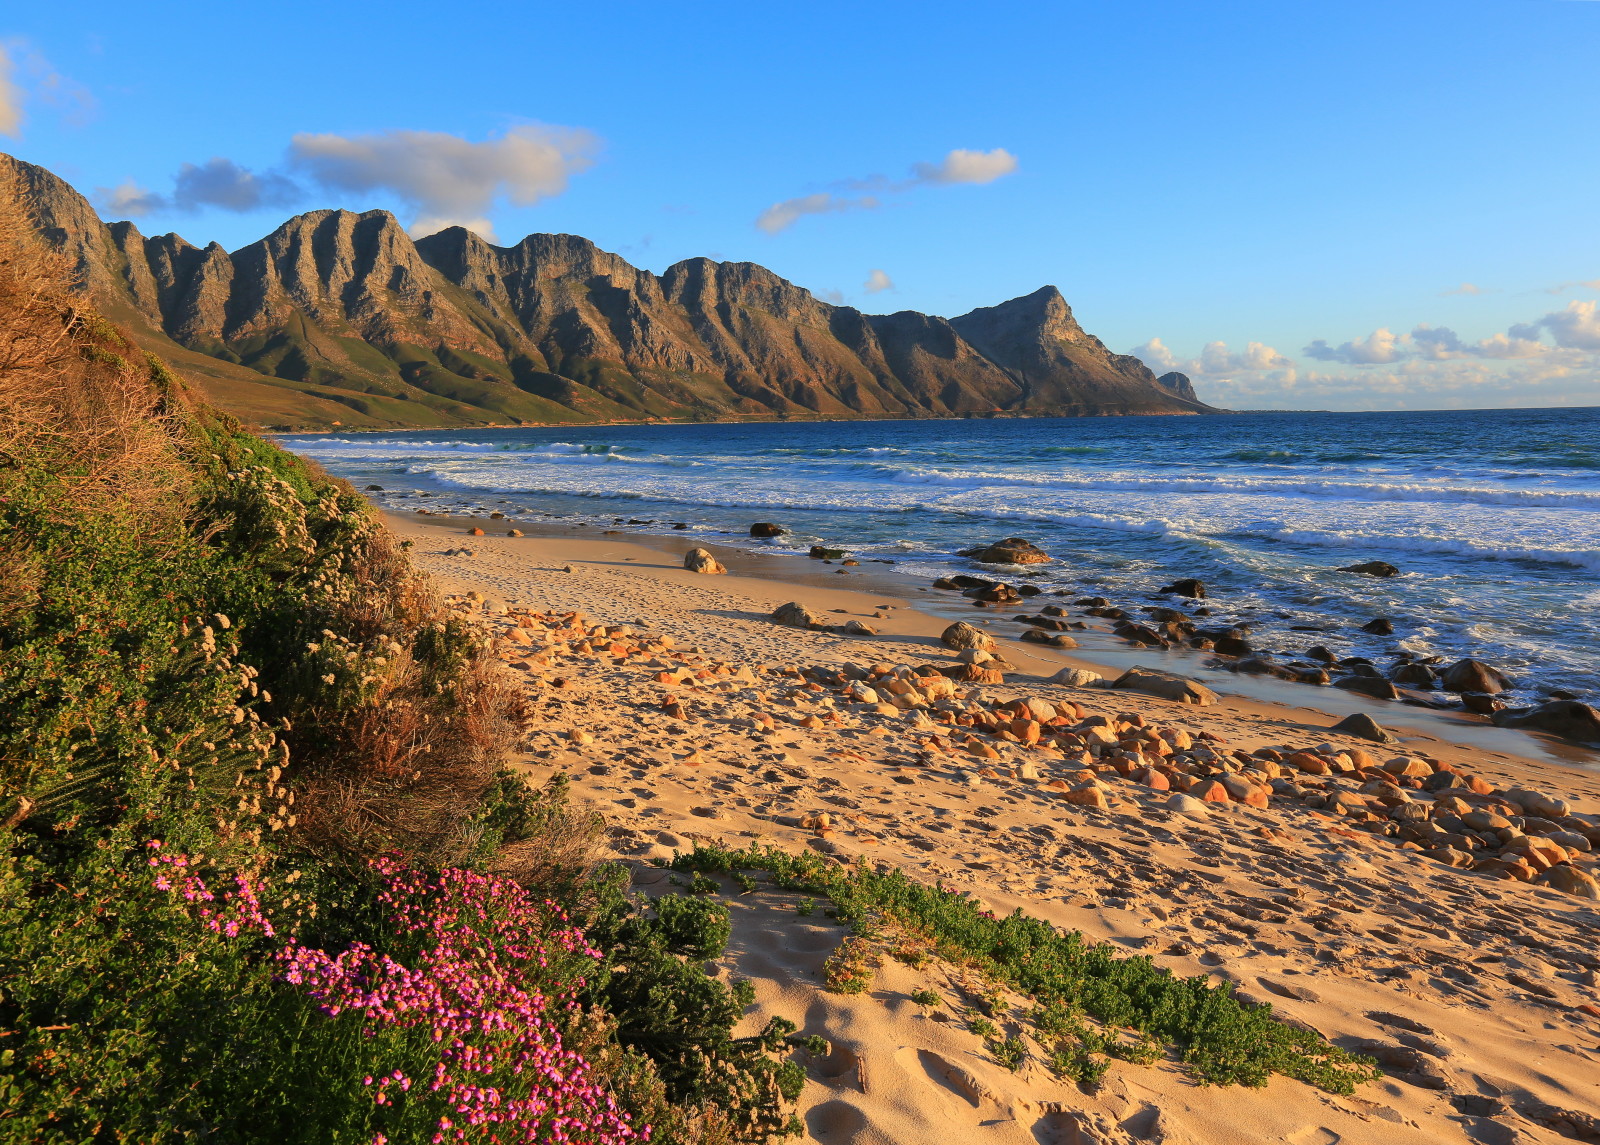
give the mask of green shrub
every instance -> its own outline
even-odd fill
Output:
[[[683,872],[763,871],[777,890],[826,895],[856,932],[850,941],[895,927],[929,943],[938,955],[975,970],[994,983],[1033,998],[1046,1037],[1054,1036],[1059,1044],[1050,1061],[1064,1073],[1090,1082],[1105,1071],[1097,1055],[1111,1054],[1132,1061],[1151,1061],[1170,1045],[1201,1083],[1261,1086],[1276,1072],[1341,1095],[1378,1076],[1374,1063],[1331,1045],[1314,1033],[1275,1021],[1270,1006],[1242,1003],[1228,985],[1212,986],[1204,977],[1176,978],[1144,956],[1121,957],[1110,946],[1091,944],[1078,932],[1065,932],[1018,912],[1002,919],[987,913],[964,894],[916,883],[899,870],[877,870],[862,864],[846,870],[810,854],[792,855],[768,846],[739,850],[701,844],[669,865]],[[1086,1017],[1101,1027],[1134,1031],[1128,1042],[1089,1028]],[[859,965],[864,955],[856,951],[851,965]]]

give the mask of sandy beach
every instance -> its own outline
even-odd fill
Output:
[[[753,1025],[776,1013],[827,1039],[832,1052],[812,1061],[799,1111],[812,1139],[827,1142],[1225,1143],[1600,1141],[1600,904],[1583,893],[1600,837],[1600,778],[1591,753],[1568,744],[1322,689],[1245,680],[1203,708],[1122,690],[1049,683],[1063,666],[1115,676],[1131,663],[1173,671],[1160,652],[1122,650],[1089,631],[1071,652],[1019,641],[995,624],[996,651],[1010,665],[998,682],[957,680],[913,704],[897,667],[958,664],[939,638],[955,606],[878,567],[847,570],[713,549],[730,573],[710,576],[684,570],[676,539],[594,535],[506,537],[503,522],[388,517],[457,608],[487,625],[539,712],[523,764],[534,782],[564,771],[578,796],[605,816],[609,856],[632,864],[640,891],[671,891],[671,873],[649,865],[704,840],[766,844],[903,868],[917,879],[969,891],[998,913],[1020,910],[1186,976],[1204,976],[1381,1061],[1385,1077],[1341,1098],[1277,1076],[1264,1089],[1198,1087],[1176,1062],[1115,1063],[1092,1093],[1054,1077],[1034,1054],[1009,1071],[969,1029],[961,1008],[985,989],[964,967],[882,960],[864,994],[827,991],[821,967],[846,932],[785,893],[730,893],[735,938],[717,973],[756,984]],[[1382,828],[1450,815],[1500,835],[1426,846]],[[830,626],[857,621],[871,636],[777,625],[769,614],[796,601]],[[1398,739],[1382,745],[1329,731],[1344,714],[1370,712]],[[1028,1000],[1009,998],[995,1016],[1011,1030]],[[940,1004],[913,1002],[915,990],[933,990]]]

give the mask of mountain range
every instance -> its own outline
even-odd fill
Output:
[[[417,427],[642,421],[1210,414],[1182,373],[1158,377],[1135,357],[1114,354],[1079,325],[1058,289],[1049,285],[1023,297],[948,319],[907,311],[879,316],[829,304],[754,263],[688,259],[654,275],[576,235],[535,234],[508,248],[456,226],[416,240],[386,211],[315,210],[296,216],[259,241],[229,253],[216,243],[200,248],[173,234],[145,237],[132,222],[103,223],[84,196],[46,169],[0,154],[0,178],[10,174],[43,235],[72,260],[80,287],[142,346],[169,359],[210,402],[257,426],[275,429]]]

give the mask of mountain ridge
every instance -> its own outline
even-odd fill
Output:
[[[273,428],[379,428],[600,422],[1184,414],[1215,412],[1192,394],[1166,386],[1138,359],[1114,354],[1081,327],[1055,286],[950,319],[908,311],[877,315],[827,303],[758,264],[690,257],[655,275],[577,235],[534,234],[504,248],[458,226],[413,241],[390,212],[319,209],[294,216],[265,237],[230,253],[215,243],[200,248],[175,234],[144,236],[131,221],[103,223],[81,195],[45,169],[2,155],[44,236],[73,259],[82,289],[145,348],[167,356],[212,402],[252,423]]]

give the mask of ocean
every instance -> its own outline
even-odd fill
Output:
[[[814,542],[845,547],[860,559],[892,559],[900,572],[929,577],[980,570],[956,550],[1011,536],[1025,536],[1059,559],[1030,571],[1042,586],[1134,605],[1172,579],[1197,576],[1210,587],[1211,624],[1248,621],[1258,646],[1289,655],[1319,642],[1341,655],[1381,656],[1397,649],[1485,659],[1513,677],[1517,702],[1535,702],[1552,686],[1600,700],[1600,408],[1389,413],[1275,413],[1180,417],[601,426],[287,435],[280,442],[359,486],[382,485],[373,498],[387,508],[488,513],[661,532],[682,521],[691,535],[768,551],[804,553]],[[1378,580],[1336,570],[1369,559],[1397,564],[1403,575]],[[766,519],[793,531],[769,542],[748,539],[748,525]],[[1380,615],[1394,620],[1394,637],[1368,636],[1358,626]]]

